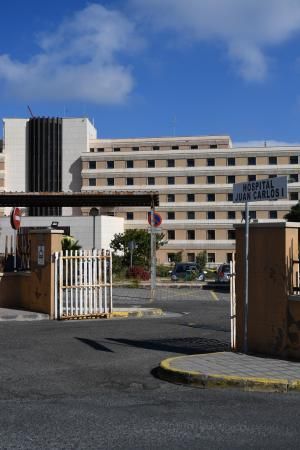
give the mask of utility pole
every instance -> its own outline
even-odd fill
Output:
[[[152,203],[151,208],[151,231],[150,229],[151,235],[150,233],[151,239],[151,292],[150,301],[153,302],[155,298],[156,288],[156,236],[154,224],[154,214],[155,212],[154,207],[154,203]]]

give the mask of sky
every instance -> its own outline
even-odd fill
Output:
[[[253,144],[261,142],[294,144],[300,141],[300,0],[96,0],[88,2],[84,0],[52,0],[48,3],[37,0],[11,0],[1,4],[0,51],[0,117],[29,117],[28,105],[35,116],[88,117],[94,122],[100,138],[114,138],[213,135],[230,135],[234,143]]]

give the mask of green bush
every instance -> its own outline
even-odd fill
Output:
[[[156,269],[156,273],[158,277],[169,277],[170,275],[169,273],[171,269],[172,270],[170,266],[162,265],[158,265]]]

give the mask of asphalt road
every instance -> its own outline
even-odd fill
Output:
[[[153,375],[153,371],[163,358],[179,355],[222,350],[229,348],[229,303],[227,293],[216,298],[209,294],[199,292],[198,298],[188,299],[162,300],[150,305],[162,307],[171,313],[162,318],[98,320],[59,322],[19,322],[1,323],[0,328],[1,349],[0,354],[0,449],[132,449],[241,449],[247,448],[264,449],[299,448],[299,431],[298,420],[300,396],[294,393],[284,394],[247,393],[231,390],[205,390],[176,385],[161,381]],[[119,300],[123,306],[127,303],[136,305],[138,299],[122,295]],[[147,300],[140,299],[140,304],[144,307]]]

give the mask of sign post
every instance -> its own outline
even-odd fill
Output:
[[[277,177],[249,182],[243,183],[238,183],[233,185],[233,203],[245,203],[245,240],[244,247],[245,245],[244,266],[244,346],[243,344],[244,353],[248,353],[248,317],[249,275],[249,202],[266,201],[274,201],[283,198],[287,198],[287,176],[280,176],[282,177]]]
[[[155,213],[154,206],[152,206],[151,210],[152,211],[148,213],[148,223],[150,224],[151,242],[151,285],[150,302],[154,301],[155,297],[156,285],[156,230],[155,228],[160,226],[162,222],[162,218],[159,213]]]
[[[15,246],[14,259],[14,271],[18,270],[17,269],[17,232],[21,225],[21,210],[18,208],[13,208],[10,215],[10,219],[11,227],[15,230],[14,237],[15,243],[14,248]]]

